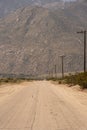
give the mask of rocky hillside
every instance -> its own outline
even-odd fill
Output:
[[[2,17],[17,9],[21,7],[24,7],[28,5],[37,5],[42,6],[46,4],[54,2],[58,2],[59,4],[60,1],[63,2],[60,0],[0,0],[0,17]]]
[[[83,36],[79,34],[75,33],[78,31],[83,29],[87,29],[87,14],[86,16],[87,8],[87,3],[81,3],[77,4],[74,4],[64,9],[50,10],[39,7],[30,6],[23,8],[19,9],[13,13],[12,13],[8,16],[2,19],[0,19],[0,73],[4,73],[11,74],[9,73],[19,74],[40,75],[51,73],[53,73],[55,65],[57,65],[57,72],[60,73],[61,71],[61,60],[60,55],[64,54],[65,55],[64,62],[64,68],[66,72],[72,72],[79,71],[83,70]]]
[[[60,8],[64,6],[64,1],[66,2],[69,1],[67,2],[71,1],[75,1],[76,0],[0,0],[0,17],[1,17],[5,16],[11,12],[12,12],[17,9],[21,7],[24,7],[28,5],[32,5],[35,6],[33,5],[43,6],[47,8],[51,7],[49,8],[55,8],[56,6]]]

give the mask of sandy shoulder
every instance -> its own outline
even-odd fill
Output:
[[[52,89],[53,87],[56,88],[52,90],[55,91],[57,93],[61,93],[62,96],[65,96],[63,97],[69,100],[67,101],[70,101],[72,103],[77,102],[87,110],[87,89],[81,90],[79,85],[77,85],[70,87],[67,85],[55,83],[52,83],[53,85]]]
[[[21,82],[23,83],[15,84],[6,84],[0,85],[0,103],[4,102],[6,99],[10,98],[14,95],[20,91],[21,91],[21,88],[22,90],[25,86],[29,85],[29,82]]]

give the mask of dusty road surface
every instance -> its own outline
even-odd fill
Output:
[[[74,90],[63,85],[55,85],[50,82],[46,81],[35,81],[33,82],[28,82],[17,85],[5,85],[0,87],[0,130],[87,130],[87,93],[86,93],[79,91]]]

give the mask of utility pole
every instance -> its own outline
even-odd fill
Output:
[[[55,64],[55,78],[57,78],[57,66]]]
[[[84,35],[84,72],[86,72],[86,33],[87,31],[85,30],[83,31],[78,32],[76,33],[80,33]]]
[[[64,78],[64,59],[65,55],[61,55],[60,57],[61,57],[62,69],[62,78]]]

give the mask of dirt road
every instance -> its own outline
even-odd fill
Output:
[[[0,87],[0,130],[87,130],[87,93],[82,92],[74,90],[70,88],[66,87],[62,85],[55,85],[50,82],[46,81],[36,81],[28,83],[30,82],[23,83],[19,85],[10,85],[2,87]]]

